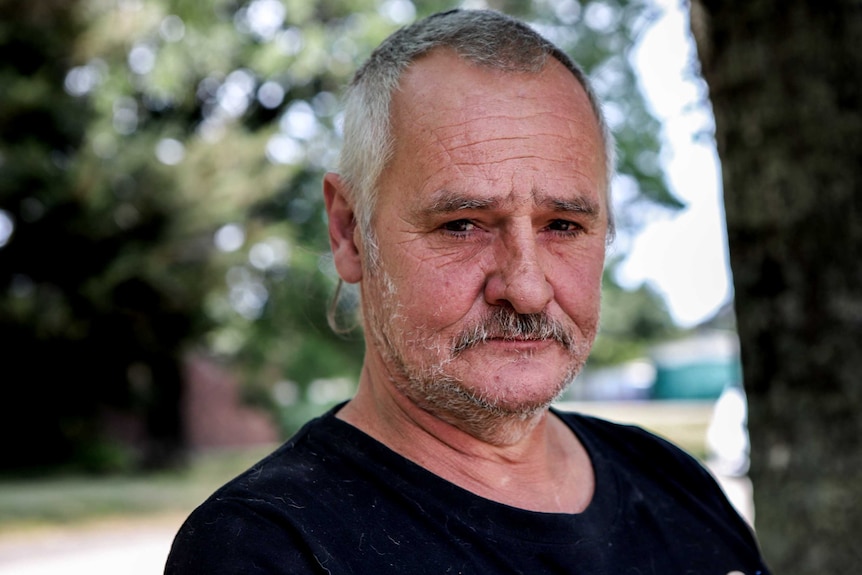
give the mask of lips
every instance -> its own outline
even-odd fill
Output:
[[[474,347],[478,345],[483,344],[508,348],[515,350],[537,350],[560,342],[553,338],[519,337],[494,337],[488,338],[483,341],[478,342],[468,347]]]

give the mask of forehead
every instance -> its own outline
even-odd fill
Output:
[[[605,173],[604,148],[600,129],[585,91],[573,74],[559,62],[550,58],[541,72],[507,72],[479,67],[464,61],[449,50],[439,50],[419,59],[406,70],[393,97],[391,112],[394,153],[384,173],[397,177],[427,177],[460,171],[465,178],[492,180],[532,171],[544,171],[545,179],[570,178],[583,181],[583,186],[603,189]]]

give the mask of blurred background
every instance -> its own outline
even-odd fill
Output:
[[[46,524],[68,524],[126,514],[171,513],[170,527],[209,492],[317,414],[351,396],[361,362],[362,333],[336,337],[326,325],[326,308],[335,286],[320,189],[322,172],[335,168],[340,142],[340,94],[357,65],[386,35],[416,18],[454,6],[497,8],[527,20],[581,63],[592,78],[618,142],[619,164],[613,192],[619,232],[607,262],[601,331],[589,364],[564,399],[567,406],[645,422],[736,478],[747,470],[745,407],[730,290],[711,113],[688,33],[686,10],[674,1],[470,0],[209,0],[0,0],[0,350],[3,399],[0,403],[0,536]],[[342,314],[355,313],[356,296],[342,299]]]

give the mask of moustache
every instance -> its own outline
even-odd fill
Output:
[[[455,355],[492,339],[515,340],[538,340],[553,339],[569,351],[574,351],[576,347],[576,341],[570,329],[561,322],[544,313],[530,314],[520,314],[510,309],[501,307],[496,309],[473,325],[465,329],[455,338],[452,348]]]

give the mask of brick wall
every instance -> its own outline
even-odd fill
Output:
[[[188,446],[192,449],[250,446],[278,442],[280,438],[277,427],[268,413],[261,409],[243,405],[240,398],[238,378],[228,369],[214,360],[198,355],[187,358],[185,369],[185,386],[182,403],[182,414],[184,422],[184,432]]]

